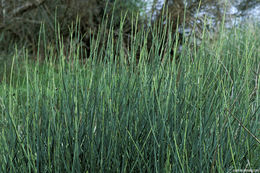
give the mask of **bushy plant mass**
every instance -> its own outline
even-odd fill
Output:
[[[126,14],[120,17],[119,29],[115,32],[110,18],[105,18],[101,25],[108,29],[104,41],[104,29],[100,26],[95,37],[91,37],[87,57],[81,58],[84,51],[84,45],[75,43],[75,38],[81,40],[79,21],[73,24],[70,31],[69,45],[65,45],[57,24],[55,35],[56,41],[52,45],[45,42],[45,26],[41,25],[38,48],[43,44],[45,59],[40,59],[40,52],[32,58],[27,49],[17,49],[12,55],[12,64],[9,70],[5,69],[1,78],[0,93],[0,172],[141,172],[230,172],[243,169],[259,170],[260,164],[259,122],[260,108],[260,40],[259,27],[254,25],[238,26],[228,30],[222,27],[213,40],[210,36],[205,27],[198,44],[195,29],[189,37],[172,33],[172,24],[170,20],[163,25],[154,24],[157,27],[138,27],[134,16],[131,23],[132,29],[128,36],[128,47],[123,44],[126,38],[123,31]]]

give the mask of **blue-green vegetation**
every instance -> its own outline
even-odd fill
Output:
[[[159,36],[153,40],[154,50],[152,55],[146,48],[147,37],[146,31],[142,30],[132,40],[132,50],[130,55],[126,56],[120,41],[123,37],[119,35],[115,44],[113,36],[108,37],[107,44],[102,44],[105,51],[101,60],[97,58],[99,49],[96,43],[99,38],[92,45],[90,57],[82,63],[77,46],[73,47],[70,58],[65,54],[46,50],[46,57],[44,61],[31,60],[26,49],[18,51],[12,55],[13,59],[9,75],[5,73],[1,79],[0,94],[0,172],[134,172],[231,172],[236,169],[258,169],[260,156],[259,131],[260,99],[259,87],[260,83],[260,39],[259,28],[253,27],[242,28],[238,27],[230,31],[222,30],[215,40],[210,40],[208,34],[204,31],[200,45],[192,44],[188,38],[184,38],[181,52],[177,53],[177,45],[171,39],[172,33],[165,33],[163,28],[152,31]],[[162,50],[161,40],[167,37],[169,41]],[[136,62],[137,51],[140,53]],[[173,47],[174,53],[170,51]]]

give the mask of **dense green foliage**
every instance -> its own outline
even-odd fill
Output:
[[[177,44],[173,44],[171,30],[165,30],[165,26],[152,31],[155,36],[152,42],[153,51],[147,51],[147,31],[141,30],[132,39],[130,59],[128,61],[123,53],[122,32],[116,39],[109,31],[107,43],[102,45],[102,49],[106,50],[104,54],[100,55],[97,48],[101,33],[97,37],[92,43],[90,58],[83,63],[79,57],[80,47],[71,43],[72,55],[70,59],[62,50],[57,54],[53,53],[54,47],[46,50],[48,58],[41,62],[30,61],[26,50],[14,54],[10,77],[3,80],[0,87],[0,172],[137,172],[226,172],[234,170],[247,168],[250,162],[250,170],[259,168],[259,158],[260,148],[257,139],[259,135],[260,96],[259,89],[260,60],[259,55],[260,40],[259,28],[235,28],[231,31],[222,30],[212,43],[205,31],[200,45],[192,45],[192,41],[185,39],[177,61]],[[139,63],[136,62],[137,50],[140,52]],[[161,45],[166,37],[170,41],[165,45]],[[96,56],[103,56],[102,60],[98,61]],[[173,46],[174,54],[169,53]],[[244,127],[251,131],[251,136]],[[235,118],[241,120],[242,126]]]

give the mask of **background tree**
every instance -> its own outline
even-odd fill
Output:
[[[111,17],[113,13],[115,29],[118,29],[121,16],[128,12],[128,14],[138,14],[144,16],[145,13],[150,14],[145,10],[146,2],[142,0],[117,0],[117,4],[115,7],[114,4],[115,0],[31,0],[1,0],[0,7],[0,50],[6,50],[9,46],[13,48],[13,44],[19,42],[25,45],[33,51],[37,49],[38,35],[42,22],[45,26],[46,39],[49,43],[54,42],[57,27],[55,24],[59,23],[60,31],[65,38],[69,36],[71,23],[75,21],[78,15],[81,22],[81,26],[80,31],[82,35],[86,34],[85,42],[87,42],[91,34],[96,34],[92,32],[97,30],[102,21],[102,20],[106,11],[106,16]],[[193,28],[196,24],[196,29],[198,36],[201,31],[204,18],[203,14],[204,14],[211,18],[214,23],[213,28],[217,28],[217,25],[221,20],[226,9],[228,11],[233,4],[239,10],[236,15],[243,15],[255,6],[260,4],[260,1],[256,0],[234,0],[230,1],[222,0],[165,0],[164,3],[168,10],[167,14],[161,9],[155,8],[159,0],[153,0],[151,14],[153,17],[153,23],[160,22],[160,20],[165,20],[166,15],[171,16],[171,20],[173,23],[172,31],[174,34],[177,24],[181,29],[184,25],[189,28]],[[130,32],[131,19],[131,15],[127,15],[124,30],[126,32]],[[143,20],[139,23],[146,23],[150,22],[143,17],[138,19]],[[226,16],[227,20],[230,16]]]
[[[74,24],[78,16],[81,22],[81,33],[83,34],[92,32],[97,30],[102,21],[105,11],[107,16],[111,16],[114,11],[115,23],[119,21],[122,12],[128,11],[128,13],[139,13],[139,9],[144,3],[140,0],[120,0],[115,7],[113,0],[63,0],[7,0],[1,0],[0,13],[0,30],[3,38],[0,41],[0,48],[3,50],[7,48],[7,44],[12,45],[16,42],[21,42],[33,50],[37,49],[37,45],[40,28],[42,23],[45,25],[46,40],[54,43],[57,25],[56,27],[55,24],[59,24],[60,32],[65,38],[69,36],[69,28],[74,21]]]
[[[214,23],[213,27],[217,27],[215,26],[222,21],[223,17],[223,16],[226,12],[226,22],[229,22],[231,20],[235,20],[234,17],[241,17],[245,16],[248,12],[256,7],[260,7],[260,1],[258,0],[228,0],[230,1],[224,0],[165,0],[164,5],[168,7],[169,11],[172,15],[177,17],[178,15],[183,20],[182,16],[184,16],[184,8],[186,11],[186,18],[185,23],[186,21],[188,25],[192,26],[196,23],[201,23],[205,14],[207,17],[212,19]],[[163,8],[158,9],[154,8],[155,5],[153,5],[153,10],[157,15],[161,16]],[[153,0],[153,4],[157,4],[158,0]],[[238,10],[233,12],[231,7],[232,7],[233,7]],[[185,22],[182,20],[180,20],[180,23]],[[231,14],[233,15],[228,15]]]
[[[246,13],[252,9],[260,5],[260,1],[258,0],[234,0],[233,5],[234,3],[234,5],[238,10],[238,14],[242,16],[246,15],[244,14]]]

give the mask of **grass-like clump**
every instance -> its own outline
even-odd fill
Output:
[[[259,169],[260,148],[259,135],[260,95],[259,91],[260,79],[260,39],[259,28],[239,27],[228,31],[222,30],[214,41],[210,40],[207,34],[203,33],[200,45],[196,45],[187,38],[182,39],[182,50],[178,52],[178,46],[171,37],[171,33],[163,29],[152,31],[155,36],[152,43],[153,50],[147,50],[147,31],[142,30],[132,38],[130,55],[126,55],[121,44],[122,35],[115,38],[111,34],[107,40],[107,44],[102,44],[105,54],[99,55],[98,36],[93,42],[89,58],[82,63],[79,55],[80,47],[75,45],[70,52],[70,58],[61,50],[57,55],[50,47],[46,52],[47,57],[43,62],[37,61],[31,61],[26,50],[14,53],[10,76],[4,74],[0,88],[0,172],[181,172],[231,172],[237,169]],[[168,38],[168,44],[161,45],[164,39]],[[118,39],[114,45],[114,39]]]

